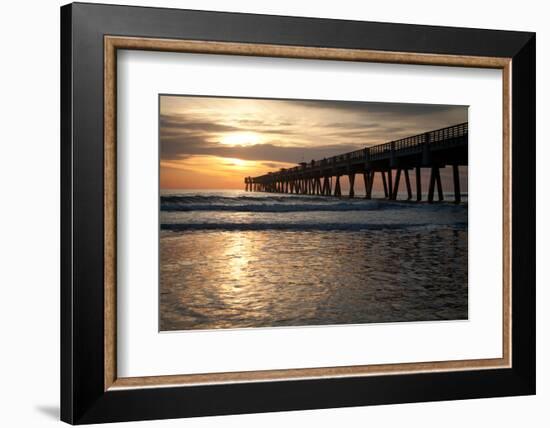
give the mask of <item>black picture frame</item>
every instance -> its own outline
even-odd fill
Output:
[[[293,410],[535,394],[535,111],[535,33],[306,18],[75,3],[61,7],[61,420],[76,424]],[[103,139],[104,35],[358,49],[436,54],[502,57],[512,58],[512,246],[512,367],[506,369],[441,372],[373,376],[117,390],[104,390],[104,244],[104,162]]]

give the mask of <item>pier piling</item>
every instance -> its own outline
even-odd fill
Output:
[[[440,174],[440,168],[438,167],[437,166],[435,170],[436,172],[436,179],[438,195],[438,199],[439,201],[443,201],[444,199],[444,195],[443,195],[441,179]]]
[[[340,179],[340,175],[337,175],[336,178],[334,193],[334,196],[341,197],[341,192]]]
[[[348,173],[349,183],[349,198],[354,198],[355,193],[354,192],[355,174],[353,173],[349,174]]]
[[[433,202],[434,193],[435,185],[435,169],[437,168],[433,167],[431,169],[429,186],[428,197],[428,202],[431,203]]]
[[[408,169],[405,169],[404,172],[406,186],[407,192],[407,200],[411,200],[412,198],[412,193],[409,175]]]
[[[416,171],[416,175],[415,179],[416,183],[417,201],[421,201],[422,200],[422,196],[421,177],[421,169],[418,165],[415,169]]]
[[[398,168],[396,172],[394,189],[393,191],[392,198],[393,200],[397,200],[397,196],[398,192],[400,179],[401,173],[401,168]]]
[[[388,195],[388,188],[386,178],[386,172],[382,170],[380,172],[382,176],[383,185],[384,195],[387,199]]]
[[[393,184],[392,171],[390,168],[387,172],[388,178],[388,199],[393,199]]]
[[[460,183],[459,176],[459,169],[458,165],[454,164],[453,163],[452,169],[453,167],[453,175],[454,191],[455,203],[458,203],[457,204],[461,202]]]

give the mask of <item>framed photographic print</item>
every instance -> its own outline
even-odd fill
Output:
[[[62,420],[75,424],[535,394],[535,35],[531,33],[75,3],[61,8],[62,191],[61,396]]]

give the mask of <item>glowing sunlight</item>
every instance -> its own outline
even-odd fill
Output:
[[[220,140],[221,144],[233,146],[247,146],[254,145],[260,143],[261,139],[259,135],[254,133],[249,132],[243,133],[240,132],[236,133],[232,133],[224,135]]]

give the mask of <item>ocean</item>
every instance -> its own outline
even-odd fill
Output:
[[[431,204],[400,201],[354,199],[299,195],[248,192],[233,190],[207,191],[170,191],[162,190],[160,204],[160,331],[205,329],[298,326],[449,320],[468,319],[467,253],[468,210],[467,199],[459,205],[449,202]]]

